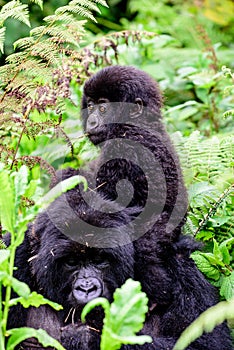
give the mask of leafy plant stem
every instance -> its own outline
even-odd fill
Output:
[[[4,308],[1,328],[3,339],[5,338],[6,332],[7,323],[9,311],[9,303],[11,296],[11,285],[9,285],[6,287],[6,291]],[[13,277],[14,265],[15,256],[16,250],[14,235],[12,232],[11,237],[11,248],[10,252],[9,269],[9,275],[11,279]]]
[[[194,238],[197,235],[202,228],[207,222],[212,215],[214,214],[221,203],[230,193],[234,188],[234,184],[231,184],[220,196],[217,200],[215,204],[211,207],[209,211],[204,217],[199,224],[198,228],[197,229],[194,234]]]
[[[0,331],[0,348],[3,349],[4,349],[4,336],[2,330],[2,326],[1,324]],[[0,320],[2,320],[2,283],[0,283]]]
[[[20,144],[22,138],[26,128],[26,123],[29,117],[29,114],[31,110],[31,108],[28,108],[24,115],[24,118],[25,122],[20,134],[19,137],[14,153],[12,162],[10,168],[12,170],[16,157]]]

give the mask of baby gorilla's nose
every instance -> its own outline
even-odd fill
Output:
[[[79,304],[85,304],[89,301],[102,295],[102,285],[98,278],[93,277],[89,277],[87,278],[78,278],[75,283],[74,286],[73,291],[73,295]]]

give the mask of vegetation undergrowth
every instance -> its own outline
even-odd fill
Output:
[[[27,225],[43,207],[41,199],[48,190],[48,184],[55,174],[55,170],[69,166],[78,168],[97,156],[97,150],[86,140],[78,115],[83,81],[98,69],[116,63],[134,65],[149,72],[159,83],[165,98],[164,119],[180,157],[189,196],[189,215],[184,231],[204,243],[203,252],[195,252],[192,256],[198,267],[219,290],[221,300],[231,300],[234,296],[233,250],[234,238],[234,150],[233,121],[234,97],[233,48],[230,43],[233,36],[233,5],[227,0],[215,12],[205,0],[203,6],[190,1],[175,0],[170,4],[166,1],[154,3],[150,0],[146,1],[143,7],[135,0],[128,0],[128,8],[122,18],[113,15],[115,6],[122,5],[122,1],[109,2],[109,10],[104,0],[60,1],[54,12],[46,13],[43,22],[37,16],[44,11],[42,0],[30,0],[27,4],[17,0],[0,2],[0,51],[8,50],[9,39],[6,28],[17,26],[26,28],[33,24],[14,44],[14,53],[5,55],[6,59],[0,68],[0,157],[1,161],[0,180],[3,190],[0,196],[0,212],[2,232],[10,232],[13,238],[9,250],[1,242],[0,269],[0,286],[7,288],[4,298],[0,287],[0,348],[5,350],[5,337],[9,338],[7,350],[14,349],[17,343],[30,336],[37,336],[41,343],[63,349],[60,345],[43,333],[27,330],[6,330],[8,308],[20,301],[25,307],[47,303],[58,310],[59,306],[29,291],[28,287],[13,278],[15,248],[22,242]],[[225,304],[220,304],[220,314],[225,318],[230,318]],[[47,197],[48,202],[60,194],[59,190]],[[107,27],[111,29],[119,28],[120,31],[103,34]],[[195,328],[198,334],[207,329],[199,324]],[[73,179],[72,183],[65,184],[64,191],[81,179]],[[20,296],[16,299],[11,300],[11,288]],[[211,322],[213,315],[212,311],[208,318],[211,329],[215,322]],[[44,1],[45,5],[52,7],[52,3]],[[111,13],[112,22],[107,21]],[[32,14],[36,17],[29,21]],[[99,25],[95,18],[100,20]]]

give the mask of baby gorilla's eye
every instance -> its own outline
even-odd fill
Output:
[[[88,111],[91,112],[92,112],[94,108],[94,104],[90,102],[89,101],[87,108],[88,106]]]
[[[100,113],[105,113],[106,111],[106,106],[104,105],[99,105],[99,109]]]

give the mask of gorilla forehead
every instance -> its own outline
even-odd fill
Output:
[[[115,65],[117,66],[106,67],[95,74],[85,83],[84,90],[84,95],[91,97],[95,101],[102,97],[108,98],[110,102],[130,102],[134,103],[137,97],[141,97],[147,106],[152,98],[152,103],[156,103],[161,107],[161,95],[158,90],[156,82],[146,73],[134,67],[128,66],[123,66]],[[83,99],[83,108],[85,103]]]

